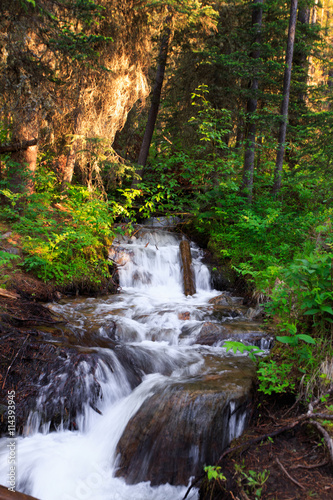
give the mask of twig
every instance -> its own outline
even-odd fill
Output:
[[[330,455],[330,458],[333,465],[333,443],[332,439],[325,429],[317,422],[313,420],[310,420],[310,423],[316,427],[323,436]]]
[[[20,322],[32,322],[42,324],[52,324],[50,325],[63,324],[68,322],[65,320],[50,320],[43,318],[40,316],[29,316],[26,318],[20,318],[12,315],[10,319]]]
[[[206,474],[201,474],[200,476],[192,480],[192,483],[188,488],[185,494],[185,495],[182,500],[185,500],[189,494],[191,490],[205,475]]]
[[[292,478],[284,467],[281,463],[277,457],[276,460],[276,461],[278,465],[279,465],[281,469],[290,480],[299,487],[304,490],[305,490],[305,487],[293,478]]]
[[[307,411],[311,412],[313,411],[313,407],[322,402],[322,396],[311,402],[310,401],[308,408],[310,409]],[[333,389],[326,392],[325,395],[329,395],[329,396],[333,395]]]
[[[295,466],[290,467],[290,469],[294,470],[295,469],[301,468],[306,469],[311,469],[318,468],[324,466],[328,464],[328,461],[326,460],[317,464],[309,465],[305,465],[300,464]]]
[[[333,415],[331,414],[315,413],[314,413],[310,416],[313,418],[319,418],[325,420],[333,420]]]
[[[250,500],[248,496],[247,495],[244,490],[240,490],[239,494],[240,494],[242,500]]]
[[[7,298],[16,299],[20,298],[20,295],[16,294],[15,292],[11,292],[4,289],[0,289],[0,296],[6,297]]]
[[[4,389],[6,381],[8,374],[16,359],[19,353],[23,347],[28,338],[29,338],[30,334],[27,334],[27,335],[19,350],[18,350],[11,363],[7,370],[2,387],[2,389]]]

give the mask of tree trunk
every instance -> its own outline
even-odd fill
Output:
[[[306,47],[306,39],[307,31],[310,21],[310,6],[303,6],[299,8],[298,15],[297,19],[300,25],[303,41],[302,46],[295,52],[293,66],[299,68],[300,74],[297,79],[300,85],[300,89],[297,98],[298,104],[302,113],[306,111],[306,89],[308,81],[308,68],[309,64],[308,55],[306,49],[304,49],[304,44]]]
[[[295,46],[293,61],[294,80],[296,89],[296,97],[294,94],[294,104],[289,111],[290,145],[289,149],[285,153],[285,159],[291,169],[295,168],[298,162],[296,151],[293,145],[296,132],[296,126],[302,123],[302,116],[307,112],[307,102],[306,102],[308,83],[309,63],[308,51],[307,46],[311,46],[311,40],[307,44],[307,39],[309,35],[310,9],[307,5],[300,6],[298,12],[297,20],[298,24],[297,37],[298,42]]]
[[[71,184],[73,176],[75,163],[76,155],[76,148],[74,144],[71,147],[66,159],[66,164],[63,171],[63,176],[61,185],[61,189],[63,192],[66,188],[67,184]]]
[[[141,178],[147,161],[150,146],[154,130],[159,108],[161,97],[161,93],[164,77],[167,59],[169,43],[171,31],[169,24],[171,20],[170,15],[166,20],[164,32],[162,36],[160,49],[158,59],[158,64],[157,69],[149,113],[144,135],[141,146],[137,163],[139,168],[136,172]],[[132,185],[134,188],[138,183],[138,179],[134,179]]]
[[[180,243],[180,252],[182,265],[184,289],[184,293],[187,297],[189,295],[193,295],[196,293],[194,275],[192,265],[192,261],[190,245],[187,240],[182,240]]]
[[[290,16],[287,45],[283,89],[283,99],[281,109],[281,119],[278,140],[278,147],[274,177],[274,182],[272,190],[272,195],[277,195],[281,187],[281,181],[283,165],[283,160],[285,148],[286,131],[288,119],[288,112],[290,92],[290,88],[293,54],[295,37],[297,14],[297,8],[298,0],[291,0]]]
[[[80,78],[77,86],[76,97],[76,106],[73,115],[73,131],[74,139],[71,145],[67,156],[65,168],[64,168],[62,181],[61,185],[61,189],[63,192],[66,188],[67,184],[71,184],[74,172],[75,162],[76,158],[76,154],[79,148],[78,143],[79,139],[75,138],[79,133],[80,118],[82,111],[80,104],[81,93],[82,85],[81,79]]]
[[[37,159],[38,147],[37,143],[38,135],[38,120],[36,115],[29,122],[23,121],[16,125],[13,135],[13,144],[17,145],[22,144],[22,147],[13,151],[11,155],[11,160],[16,163],[10,167],[9,172],[10,179],[9,180],[13,191],[17,192],[24,191],[30,194],[34,192],[34,180],[37,163]],[[34,145],[26,145],[30,143]]]
[[[259,85],[257,76],[254,76],[251,85],[250,83],[251,95],[247,102],[247,130],[246,147],[244,157],[243,177],[241,189],[241,194],[247,198],[250,204],[252,200],[253,181],[255,150],[256,125],[255,118],[255,114],[257,109],[258,99],[258,89]],[[255,28],[255,37],[254,39],[255,49],[251,52],[250,57],[257,61],[260,57],[260,51],[258,45],[260,44],[262,20],[262,8],[263,0],[253,0],[252,23],[252,27]]]

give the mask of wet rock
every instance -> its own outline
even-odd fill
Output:
[[[147,272],[141,272],[137,270],[133,273],[132,278],[134,284],[138,282],[142,283],[143,284],[150,284],[152,280],[152,276],[151,273]]]
[[[126,249],[119,246],[118,247],[114,247],[112,246],[109,250],[108,256],[109,260],[110,260],[119,266],[123,266],[130,261],[133,254],[133,252],[131,252]]]
[[[218,305],[214,305],[211,315],[217,320],[220,321],[224,321],[227,319],[234,319],[234,318],[243,316],[246,312],[248,310],[243,306],[234,307],[232,306]]]
[[[237,341],[242,342],[249,345],[255,345],[262,349],[266,349],[270,348],[274,338],[267,334],[262,330],[259,323],[248,321],[239,321],[228,324],[224,324],[225,329],[228,333],[228,339]]]
[[[228,330],[224,326],[220,324],[209,322],[205,322],[202,327],[198,336],[195,341],[196,344],[209,345],[213,345],[227,338],[230,334]]]
[[[134,417],[129,422],[117,446],[117,453],[120,454],[117,475],[125,478],[127,483],[132,484],[144,481],[151,481],[152,486],[167,483],[175,485],[186,485],[190,477],[201,472],[204,464],[213,464],[234,437],[239,436],[247,422],[247,407],[251,398],[251,391],[254,374],[254,365],[244,358],[223,361],[211,360],[216,365],[214,370],[196,380],[180,382],[167,387],[162,391],[146,400]],[[236,362],[239,367],[235,367]]]
[[[264,307],[258,306],[254,308],[251,308],[251,307],[247,310],[246,315],[246,317],[249,319],[257,319],[263,317],[264,313],[263,308]]]
[[[223,345],[224,341],[229,340],[241,342],[250,345],[255,345],[266,350],[270,346],[272,339],[266,336],[265,332],[258,326],[260,325],[250,322],[241,322],[225,323],[222,324],[210,322],[205,322],[202,327],[195,341],[196,344],[207,345],[211,346],[214,345]]]
[[[190,320],[190,312],[182,312],[184,313],[179,313],[178,315],[178,319],[181,320]]]
[[[224,293],[212,298],[209,300],[209,304],[223,306],[233,306],[233,302],[230,296]]]

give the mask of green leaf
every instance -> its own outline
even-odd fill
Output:
[[[305,341],[307,343],[312,344],[316,344],[315,338],[314,340],[311,336],[304,334],[298,334],[297,337],[301,340]]]
[[[320,313],[320,309],[312,309],[307,311],[303,314],[306,315],[313,315],[318,313],[319,311]]]
[[[295,345],[297,343],[297,339],[296,341],[295,337],[285,336],[276,336],[276,340],[278,340],[280,342],[292,345]]]
[[[328,313],[332,315],[333,315],[333,310],[331,306],[322,306],[320,307],[321,311],[329,312]]]

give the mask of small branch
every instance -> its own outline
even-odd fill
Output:
[[[14,143],[9,145],[0,145],[0,154],[11,152],[15,152],[28,149],[28,148],[32,146],[37,145],[38,141],[37,139],[33,139],[31,140],[18,143]]]
[[[20,348],[17,352],[12,361],[10,365],[7,370],[6,375],[3,382],[2,389],[4,389],[6,381],[8,374],[16,359],[19,353],[22,349],[24,345],[28,338],[29,338],[30,334],[28,334],[25,339]]]
[[[318,430],[323,436],[330,455],[330,458],[333,465],[333,443],[332,439],[325,429],[317,422],[313,420],[310,420],[310,423],[315,426]]]
[[[314,413],[310,416],[313,418],[319,418],[325,420],[333,420],[333,415],[331,414],[315,413]]]
[[[314,407],[318,405],[318,404],[322,402],[322,397],[320,397],[315,400],[309,403],[308,407],[308,411],[311,412],[312,412]],[[332,389],[328,391],[324,394],[327,395],[332,396],[333,394],[333,389]]]
[[[299,487],[304,490],[305,490],[305,487],[293,478],[292,478],[284,467],[281,463],[277,457],[276,460],[276,461],[279,466],[281,469],[290,480]]]
[[[18,293],[8,291],[4,289],[0,289],[0,296],[13,299],[17,299],[20,298],[20,295],[16,294]]]
[[[301,468],[306,469],[311,469],[318,468],[324,466],[328,464],[328,461],[326,460],[317,464],[311,465],[304,465],[300,464],[295,466],[290,467],[290,469],[294,470],[295,469]]]
[[[247,495],[244,490],[240,490],[239,494],[240,494],[242,500],[250,500],[248,496]]]

